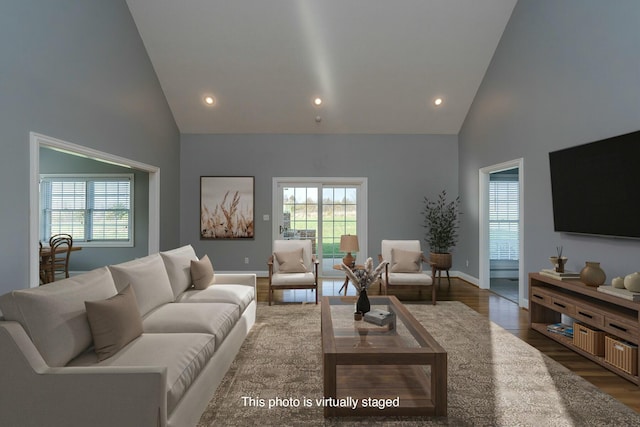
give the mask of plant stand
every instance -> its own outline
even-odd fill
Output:
[[[439,286],[442,278],[442,272],[445,271],[447,277],[448,285],[451,286],[451,284],[449,272],[449,268],[444,268],[440,267],[433,263],[430,263],[435,272],[433,278],[434,282],[434,286],[436,277],[438,277],[438,284]]]

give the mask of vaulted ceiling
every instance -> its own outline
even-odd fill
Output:
[[[367,133],[458,134],[515,5],[515,0],[126,0],[181,133]],[[213,106],[203,101],[206,96],[213,97]],[[317,96],[323,100],[319,107],[312,103]],[[437,98],[443,99],[438,107],[434,103]]]

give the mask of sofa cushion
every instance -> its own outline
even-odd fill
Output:
[[[143,316],[155,308],[159,306],[174,300],[174,296],[167,272],[161,257],[158,253],[120,264],[108,266],[113,276],[116,287],[119,291],[123,290],[129,284],[133,287],[141,316]]]
[[[274,253],[276,261],[278,262],[278,271],[282,273],[303,273],[307,271],[303,258],[303,249],[299,248],[292,251],[288,251],[276,252]]]
[[[112,357],[98,363],[96,353],[92,351],[86,352],[70,362],[68,366],[159,366],[167,368],[167,413],[171,414],[179,401],[196,379],[214,354],[216,347],[214,336],[207,334],[197,334],[186,333],[182,334],[144,334],[128,344]]]
[[[172,250],[160,252],[161,257],[165,265],[168,276],[175,298],[187,289],[191,287],[192,283],[190,267],[191,269],[190,262],[193,260],[198,260],[195,251],[191,245],[186,245]]]
[[[276,273],[272,275],[272,286],[285,286],[299,284],[315,285],[315,278],[314,273],[308,272],[306,273]]]
[[[416,251],[409,251],[396,248],[391,249],[392,256],[391,267],[392,272],[400,273],[403,272],[408,273],[421,271],[422,252]]]
[[[255,298],[255,291],[254,287],[250,286],[227,284],[214,284],[203,290],[188,290],[179,296],[175,301],[179,303],[191,303],[222,302],[231,303],[238,306],[241,314]]]
[[[158,308],[146,316],[142,321],[144,333],[206,333],[216,336],[216,346],[220,346],[240,317],[239,307],[235,304],[223,303],[195,303],[191,304],[171,303]]]
[[[28,334],[43,358],[49,366],[63,366],[91,345],[92,337],[85,309],[85,301],[109,298],[117,293],[111,274],[106,266],[92,271],[35,288],[13,291],[0,297],[0,307],[5,319],[19,322]]]
[[[190,260],[190,267],[191,279],[193,283],[194,288],[198,290],[202,290],[206,288],[213,283],[214,277],[214,270],[211,262],[208,257],[208,255],[204,255],[201,260]]]
[[[95,350],[99,361],[110,357],[131,341],[141,335],[143,330],[142,322],[133,289],[129,284],[122,292],[105,300],[85,302],[86,311],[92,334]]]
[[[389,282],[393,285],[423,285],[427,286],[433,283],[431,276],[425,273],[421,272],[413,273],[389,273]]]

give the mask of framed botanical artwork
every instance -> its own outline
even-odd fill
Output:
[[[200,239],[254,239],[254,177],[233,177],[201,176],[200,187]]]

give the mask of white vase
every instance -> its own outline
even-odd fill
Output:
[[[614,288],[623,289],[625,288],[624,283],[624,278],[622,277],[614,277],[616,278],[612,279],[612,285]]]
[[[635,272],[625,276],[624,281],[624,287],[628,290],[632,292],[640,292],[640,272]]]

